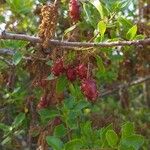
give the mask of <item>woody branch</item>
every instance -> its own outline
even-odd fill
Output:
[[[108,42],[102,42],[98,43],[88,42],[71,42],[67,41],[53,40],[49,40],[49,44],[53,46],[60,46],[64,47],[62,46],[68,47],[66,46],[71,47],[107,47],[124,46],[129,46],[134,45],[132,46],[145,45],[150,45],[150,38],[146,38],[148,39],[137,40],[129,41],[124,41]],[[28,41],[34,43],[42,43],[42,39],[41,39],[38,37],[31,36],[23,34],[15,34],[11,33],[1,32],[0,35],[0,39],[6,40],[10,39],[11,40],[19,40]]]

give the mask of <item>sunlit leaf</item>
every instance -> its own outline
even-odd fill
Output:
[[[137,29],[137,25],[134,25],[133,27],[129,29],[129,32],[128,30],[126,37],[128,37],[126,38],[130,40],[134,39],[135,35],[136,37]]]

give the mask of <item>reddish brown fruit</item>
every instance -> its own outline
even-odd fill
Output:
[[[70,0],[69,5],[69,15],[72,20],[74,21],[72,22],[77,22],[80,18],[80,8],[78,0]]]
[[[132,67],[132,61],[129,59],[128,59],[123,62],[123,66],[128,67]]]
[[[68,68],[66,71],[66,73],[68,80],[72,81],[76,80],[76,69],[74,68]]]
[[[63,59],[60,59],[56,60],[56,61],[53,65],[51,71],[52,69],[52,73],[56,76],[58,76],[64,72],[64,64]]]
[[[39,85],[43,88],[45,88],[47,84],[47,81],[45,79],[41,79],[39,83]]]
[[[46,108],[48,106],[47,97],[46,96],[42,96],[37,106],[38,109]]]
[[[97,97],[98,97],[98,93],[96,83],[94,80],[90,79],[86,79],[82,81],[81,85],[81,89],[83,93],[89,100],[93,102],[96,101]]]
[[[112,60],[108,59],[104,61],[104,62],[106,66],[110,66],[112,62],[110,61]]]
[[[55,126],[60,125],[62,122],[60,118],[61,117],[55,117],[54,121],[53,121]]]
[[[78,66],[77,65],[76,72],[77,70],[77,74],[81,80],[82,79],[83,79],[87,77],[88,68],[85,66],[87,65],[81,64]]]

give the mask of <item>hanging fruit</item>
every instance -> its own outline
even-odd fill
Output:
[[[66,73],[68,80],[72,81],[76,80],[76,69],[72,67],[69,67],[66,71]]]
[[[95,102],[98,97],[98,92],[97,88],[96,83],[93,79],[86,79],[82,81],[81,85],[81,89],[83,93],[87,98],[89,100],[93,102]]]
[[[73,22],[75,22],[79,21],[80,17],[80,8],[78,0],[70,0],[69,5],[69,15]]]
[[[77,70],[77,74],[80,79],[83,79],[87,77],[88,68],[87,67],[85,64],[79,64],[76,69]]]
[[[64,63],[62,58],[57,60],[56,59],[56,63],[55,61],[54,63],[51,70],[52,70],[52,73],[56,76],[57,76],[61,75],[64,71],[65,70],[64,67]]]

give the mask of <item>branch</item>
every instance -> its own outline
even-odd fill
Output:
[[[106,90],[101,93],[100,97],[103,97],[111,94],[121,89],[122,88],[128,88],[135,85],[139,84],[148,80],[150,80],[150,75],[143,78],[140,78],[136,80],[131,82],[132,83],[121,84],[117,86],[117,87],[110,90]]]
[[[14,55],[15,53],[15,51],[9,49],[5,49],[4,48],[0,49],[0,55]]]
[[[93,43],[91,42],[70,42],[66,41],[52,40],[49,41],[49,44],[55,46],[63,46],[67,47],[65,46],[74,47],[107,47],[122,46],[126,46],[135,45],[133,46],[142,45],[149,45],[150,43],[150,38],[146,38],[148,39],[141,40],[125,41],[108,42]],[[19,40],[28,41],[34,43],[42,43],[42,39],[41,39],[38,37],[31,36],[22,34],[16,34],[1,32],[0,35],[0,39],[4,39],[5,40],[9,39],[14,40]]]

